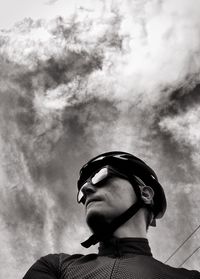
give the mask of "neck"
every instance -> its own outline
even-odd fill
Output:
[[[147,238],[146,223],[144,216],[144,210],[142,209],[140,209],[134,216],[121,226],[114,232],[113,236],[117,237],[118,238],[132,237]]]

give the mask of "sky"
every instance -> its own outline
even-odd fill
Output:
[[[60,252],[73,253],[86,253],[96,251],[97,247],[86,250],[79,245],[90,233],[84,222],[84,213],[82,207],[76,204],[76,184],[81,166],[94,155],[111,150],[123,150],[134,154],[147,162],[156,172],[165,190],[168,202],[168,209],[163,219],[157,221],[157,228],[150,229],[149,238],[154,257],[162,261],[166,260],[171,254],[200,224],[198,209],[200,200],[199,187],[200,176],[199,172],[200,162],[199,157],[200,131],[199,127],[200,107],[200,70],[200,5],[197,1],[175,0],[92,1],[60,1],[26,1],[0,3],[0,112],[2,120],[0,124],[0,243],[1,247],[0,262],[0,278],[21,278],[34,261],[43,255]],[[177,267],[198,247],[200,235],[198,230],[167,264]],[[183,266],[189,269],[199,269],[200,251],[198,250]]]

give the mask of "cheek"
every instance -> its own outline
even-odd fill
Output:
[[[136,202],[137,198],[133,189],[130,189],[132,190],[128,192],[130,193],[127,192],[124,198],[125,199],[127,200],[127,204],[128,203],[131,205]]]
[[[104,205],[106,209],[118,213],[122,212],[130,207],[135,201],[135,197],[134,193],[135,192],[131,193],[125,191],[123,192],[117,189],[116,188],[115,192],[109,192],[105,193],[104,198],[105,196],[105,201]]]
[[[134,191],[131,185],[124,185],[124,186],[123,190],[121,187],[113,187],[113,193],[109,192],[108,195],[107,200],[111,202],[110,203],[116,207],[119,207],[127,209],[127,208],[131,206],[135,203],[137,199]]]

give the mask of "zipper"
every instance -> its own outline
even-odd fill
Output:
[[[113,244],[114,250],[114,255],[116,258],[114,262],[111,274],[110,279],[114,278],[116,279],[117,277],[118,268],[119,268],[120,259],[121,255],[122,257],[119,244],[119,240],[118,239],[114,239],[113,241],[114,245]]]
[[[120,261],[120,259],[118,258],[116,259],[115,259],[111,273],[110,278],[111,279],[116,279],[117,278],[117,274]]]

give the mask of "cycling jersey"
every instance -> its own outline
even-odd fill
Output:
[[[78,279],[105,279],[109,278],[122,279],[182,279],[200,279],[200,273],[196,271],[187,270],[183,268],[175,268],[164,264],[152,257],[152,254],[147,239],[141,238],[112,238],[104,242],[100,243],[98,254],[92,254],[84,255],[78,254],[70,255],[62,253],[58,254],[50,254],[38,260],[29,270],[26,274],[23,279]]]

